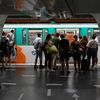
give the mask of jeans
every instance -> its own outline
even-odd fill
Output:
[[[35,63],[36,66],[38,58],[40,59],[40,65],[42,65],[42,51],[36,50],[36,54]]]
[[[88,51],[87,55],[88,55],[89,64],[90,66],[91,59],[92,57],[92,66],[93,68],[96,62],[97,52],[97,48],[89,48]]]

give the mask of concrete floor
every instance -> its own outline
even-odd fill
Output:
[[[73,68],[70,69],[70,73],[71,72],[68,76],[66,73],[63,75],[60,74],[58,70],[55,74],[55,72],[45,72],[44,70],[40,71],[40,70],[35,71],[33,67],[34,66],[9,66],[12,68],[10,68],[5,71],[0,71],[0,81],[1,85],[0,92],[0,100],[100,100],[100,67],[98,67],[95,71],[83,72],[79,73],[75,73]]]

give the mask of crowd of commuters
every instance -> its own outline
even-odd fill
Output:
[[[3,31],[2,33],[0,45],[0,59],[2,63],[2,66],[4,67],[1,67],[5,69],[6,65],[9,63],[10,66],[11,62],[11,54],[14,58],[16,54],[15,53],[15,45],[14,36],[14,32],[12,29],[11,32],[7,33]]]
[[[96,40],[96,34],[92,34],[92,36],[90,40],[88,40],[86,36],[79,36],[79,37],[76,35],[73,36],[73,41],[70,42],[66,37],[66,35],[57,33],[53,35],[47,34],[46,38],[44,42],[42,42],[41,35],[42,34],[38,33],[36,39],[34,41],[34,47],[36,50],[36,55],[34,69],[36,70],[38,68],[37,63],[39,57],[40,63],[39,68],[41,71],[44,67],[46,71],[55,71],[59,69],[62,74],[63,74],[66,69],[67,74],[68,73],[70,73],[69,67],[69,58],[72,57],[73,59],[75,72],[79,71],[80,73],[82,66],[82,60],[87,59],[88,59],[89,70],[94,70],[94,67],[98,60],[97,56],[98,48],[98,42]],[[8,63],[8,61],[10,65],[11,61],[11,56],[16,57],[15,41],[14,36],[14,32],[12,29],[11,32],[9,34],[5,32],[2,33],[0,45],[0,59],[2,63],[3,68],[5,68],[5,67]],[[42,65],[43,63],[42,58],[43,52],[45,57],[45,61],[44,65]],[[58,64],[59,63],[62,65],[58,66]]]
[[[86,36],[79,36],[79,37],[76,35],[73,36],[73,41],[71,42],[68,40],[64,34],[60,34],[58,33],[54,35],[53,36],[49,34],[47,34],[47,36],[44,42],[42,42],[41,37],[41,36],[39,33],[38,36],[35,40],[35,42],[34,47],[37,43],[36,51],[36,55],[35,64],[34,68],[37,69],[37,57],[41,58],[40,59],[40,69],[45,68],[46,71],[57,71],[55,70],[60,69],[61,73],[63,74],[66,68],[67,73],[70,73],[69,68],[70,67],[69,64],[69,58],[72,57],[73,59],[74,64],[75,72],[79,71],[80,73],[81,69],[81,63],[82,59],[88,59],[89,67],[90,70],[93,70],[95,65],[97,62],[98,43],[97,42],[95,39],[96,38],[96,34],[92,34],[92,37],[89,41]],[[44,51],[45,59],[45,63],[43,67],[42,63],[42,54]],[[62,65],[59,67],[57,66],[57,62],[58,62]],[[91,64],[92,61],[92,65]],[[92,60],[91,59],[92,57]]]

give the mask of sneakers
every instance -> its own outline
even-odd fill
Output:
[[[44,67],[45,66],[41,65],[40,64],[39,69],[43,69]]]
[[[44,68],[43,64],[42,66],[41,64],[39,67],[40,70]],[[36,65],[34,65],[34,69],[37,70],[38,66]]]

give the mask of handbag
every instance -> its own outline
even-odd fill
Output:
[[[47,49],[48,53],[50,54],[54,54],[58,53],[58,50],[55,45],[51,45],[53,46],[49,46]]]

